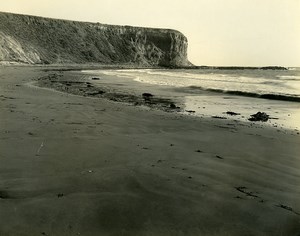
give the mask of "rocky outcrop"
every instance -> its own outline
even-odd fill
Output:
[[[0,31],[0,60],[6,62],[24,62],[32,64],[39,63],[41,63],[41,60],[38,54],[34,49],[30,49],[30,47],[23,47],[20,42],[15,39],[12,37]]]
[[[190,64],[187,58],[187,39],[183,34],[175,30],[146,28],[138,27],[108,25],[97,23],[78,22],[72,21],[52,19],[47,18],[6,13],[0,13],[0,62],[13,62],[33,64],[76,63],[129,64],[149,66],[161,66],[174,67],[189,66]]]

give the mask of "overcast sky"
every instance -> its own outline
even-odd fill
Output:
[[[146,0],[26,0],[0,0],[0,11],[19,13],[57,18],[113,24],[177,29],[187,36],[189,43],[188,55],[191,62],[197,65],[237,65],[260,66],[269,65],[300,66],[300,0]]]

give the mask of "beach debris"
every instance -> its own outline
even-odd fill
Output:
[[[185,110],[186,112],[191,113],[195,113],[195,111],[193,110]]]
[[[34,134],[31,132],[27,132],[29,133],[27,134],[32,136]]]
[[[282,204],[279,204],[274,206],[280,207],[287,210],[292,211],[293,210],[292,207],[287,206]]]
[[[38,150],[37,151],[36,156],[39,156],[39,154],[44,145],[44,142],[42,142]]]
[[[99,80],[101,79],[97,77],[93,77],[92,80]]]
[[[212,116],[212,118],[217,119],[228,119],[226,117],[216,116]]]
[[[240,115],[240,113],[233,112],[231,111],[227,111],[226,114],[233,116]]]
[[[58,193],[60,194],[57,194],[58,199],[59,198],[64,196],[64,194],[62,193]]]
[[[270,116],[265,113],[265,112],[258,112],[255,114],[251,115],[251,117],[247,120],[252,121],[260,121],[264,122],[268,121],[269,117]]]
[[[91,96],[100,95],[106,92],[100,90],[99,91],[87,92],[86,94]]]
[[[190,176],[187,177],[190,179],[192,179],[192,177]]]
[[[2,95],[0,95],[0,98],[7,99],[17,99],[13,97],[9,97]]]
[[[255,198],[259,198],[259,196],[255,195],[253,192],[249,191],[246,187],[242,186],[238,186],[240,187],[235,187],[236,190],[246,195],[247,196]]]
[[[235,196],[235,198],[240,199],[244,199],[240,196]]]
[[[80,174],[85,174],[83,175],[87,174],[90,174],[94,172],[93,170],[84,170],[80,172],[82,173]],[[105,160],[105,162],[106,162],[106,161]]]
[[[297,212],[293,210],[293,208],[289,206],[281,204],[279,204],[274,206],[281,208],[282,208],[288,211],[292,212],[297,215],[300,215],[300,213]]]
[[[82,103],[78,103],[72,102],[70,103],[69,101],[68,103],[64,103],[62,104],[71,105],[84,105]],[[50,119],[53,120],[55,119]]]
[[[0,199],[8,199],[9,197],[8,193],[5,191],[1,191],[0,189]]]
[[[45,232],[41,232],[41,235],[48,236],[50,236],[50,234],[48,234]]]
[[[219,159],[224,159],[224,158],[218,155],[214,156]]]
[[[194,152],[203,153],[201,152],[204,152],[199,149]]]
[[[150,99],[155,95],[153,95],[150,93],[143,93],[142,96],[145,101],[150,101]]]

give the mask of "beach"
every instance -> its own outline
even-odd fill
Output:
[[[122,83],[119,78],[112,80],[107,77],[84,73],[80,71],[54,70],[41,67],[23,67],[1,66],[0,71],[0,103],[1,107],[0,122],[0,235],[88,235],[286,235],[298,235],[300,231],[300,137],[298,128],[290,129],[232,118],[220,119],[209,116],[196,116],[186,108],[180,92],[155,85],[134,82]],[[155,96],[148,101],[142,93],[150,93]],[[202,96],[211,96],[211,92],[203,91]]]

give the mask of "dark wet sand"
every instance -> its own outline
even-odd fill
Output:
[[[33,86],[30,82],[52,72],[43,72],[41,68],[11,67],[0,67],[0,218],[0,235],[14,236],[51,235],[255,235],[299,235],[300,228],[300,136],[291,131],[284,131],[228,120],[208,119],[186,116],[176,112],[170,112],[97,98],[84,97]]]

